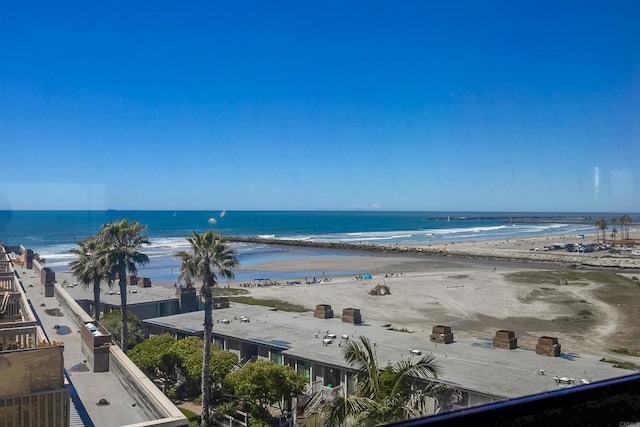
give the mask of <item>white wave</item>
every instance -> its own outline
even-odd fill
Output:
[[[231,242],[230,245],[233,249],[239,250],[244,252],[256,250],[262,248],[267,246],[263,244],[248,243],[240,242]]]
[[[258,238],[267,239],[273,239],[277,237],[273,234],[267,234],[265,235],[258,235]]]
[[[521,225],[517,227],[519,229],[531,231],[539,231],[554,230],[568,227],[568,224],[527,224],[525,225]]]
[[[573,226],[566,224],[547,223],[549,224],[505,224],[489,226],[444,228],[433,228],[417,230],[371,231],[349,232],[328,234],[306,235],[279,237],[279,239],[305,241],[334,242],[368,242],[396,240],[400,242],[428,242],[436,240],[487,240],[491,238],[517,238],[524,235],[574,233],[590,228],[583,226]]]
[[[287,236],[283,237],[277,237],[277,239],[282,240],[288,240],[307,241],[313,241],[319,239],[319,237],[317,236]]]
[[[150,250],[152,251],[142,249],[142,251],[140,251],[150,256],[152,255],[161,254],[167,253],[167,250]]]
[[[483,232],[492,232],[508,228],[502,224],[501,226],[458,228],[411,230],[378,231],[362,232],[352,232],[329,234],[321,234],[309,236],[294,236],[282,237],[282,239],[304,241],[322,241],[329,242],[333,241],[344,242],[369,241],[382,241],[398,239],[408,239],[417,238],[421,241],[426,235],[430,238],[439,238],[446,236],[455,235],[459,233],[478,233],[471,236],[476,238]]]
[[[41,253],[40,255],[41,257],[47,259],[45,260],[56,259],[67,259],[71,260],[76,258],[76,255],[69,253]]]
[[[391,235],[393,236],[389,236],[381,237],[382,236],[374,237],[366,237],[350,238],[346,238],[334,239],[341,242],[348,242],[369,241],[390,240],[407,238],[414,237],[411,235]]]
[[[57,262],[51,262],[47,261],[45,266],[48,267],[65,267],[69,265],[69,262],[63,262],[65,261]]]
[[[188,241],[183,237],[176,237],[172,238],[159,238],[150,240],[150,244],[147,248],[179,248],[188,247],[189,245]]]
[[[477,233],[493,231],[501,230],[508,228],[502,224],[501,226],[474,227],[462,228],[456,228],[434,229],[427,229],[422,231],[422,233],[429,233],[443,235],[462,233]]]

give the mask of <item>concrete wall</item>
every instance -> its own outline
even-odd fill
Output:
[[[36,272],[40,273],[41,271],[44,267],[40,262],[34,259],[32,262],[32,267]],[[30,267],[25,267],[28,268]]]
[[[80,306],[64,289],[61,285],[56,283],[54,286],[55,293],[55,297],[62,306],[66,307],[73,317],[73,319],[78,326],[84,325],[85,323],[93,321],[92,317],[83,310]]]
[[[135,400],[149,418],[155,418],[157,420],[133,424],[128,427],[157,426],[174,427],[187,426],[187,422],[186,418],[178,409],[153,383],[150,379],[145,376],[143,372],[138,369],[122,351],[119,347],[110,346],[110,369],[116,376],[124,387]]]
[[[156,426],[161,427],[182,427],[188,424],[186,418],[178,409],[128,358],[119,347],[112,345],[109,349],[109,368],[127,391],[136,402],[153,421],[132,424],[128,427]],[[93,320],[68,293],[59,284],[55,284],[55,296],[62,306],[66,307],[75,322],[79,326]]]

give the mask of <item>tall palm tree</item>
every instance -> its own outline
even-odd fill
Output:
[[[308,420],[308,425],[340,426],[347,425],[374,425],[427,415],[427,398],[433,398],[437,387],[425,385],[425,380],[438,377],[441,373],[432,355],[425,355],[415,361],[410,359],[390,364],[383,368],[379,366],[374,349],[367,337],[360,336],[359,341],[349,341],[343,350],[345,359],[355,370],[355,392],[349,396],[336,398],[327,405],[322,412]]]
[[[615,217],[614,217],[610,219],[610,224],[611,224],[613,228],[611,232],[611,236],[613,240],[613,246],[615,246],[616,236],[618,232],[616,226],[618,223],[618,219]]]
[[[629,231],[630,225],[632,222],[631,218],[627,213],[620,218],[620,224],[622,225],[624,233],[624,237],[627,241],[629,238]]]
[[[602,219],[598,220],[598,228],[601,230],[602,234],[602,240],[603,244],[606,243],[606,229],[608,228],[607,225],[606,221],[604,218],[600,218]]]
[[[70,252],[78,257],[70,263],[70,270],[80,283],[86,288],[92,284],[94,297],[94,320],[100,321],[100,291],[101,283],[106,280],[110,287],[112,282],[109,277],[105,259],[100,256],[100,250],[99,241],[95,236],[91,236],[77,243],[78,247],[70,250]]]
[[[596,243],[599,243],[600,239],[599,233],[600,231],[600,221],[602,220],[596,220],[593,224],[596,228]]]
[[[199,234],[193,230],[191,237],[186,238],[190,245],[190,250],[177,252],[175,256],[181,260],[180,279],[187,281],[198,280],[202,281],[201,296],[204,300],[204,333],[203,360],[201,380],[202,400],[203,410],[200,424],[205,427],[211,426],[211,401],[210,378],[209,372],[213,322],[213,288],[218,282],[218,277],[230,279],[234,277],[233,269],[238,266],[237,252],[228,245],[224,237],[211,231]]]
[[[127,273],[137,275],[137,266],[144,265],[149,262],[148,256],[137,249],[150,243],[148,237],[141,234],[147,227],[137,222],[129,222],[126,218],[115,222],[104,224],[98,234],[98,238],[100,242],[100,255],[107,268],[110,277],[117,278],[121,297],[121,320],[122,324],[121,349],[126,353],[128,335],[127,290],[126,277]]]

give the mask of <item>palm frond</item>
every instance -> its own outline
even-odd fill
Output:
[[[358,341],[350,341],[346,343],[343,353],[346,362],[352,366],[356,371],[354,375],[358,389],[357,394],[361,396],[366,396],[375,399],[380,399],[380,384],[379,380],[380,370],[372,344],[367,337],[360,336]]]
[[[367,425],[367,420],[373,414],[377,413],[380,409],[380,405],[374,400],[366,397],[356,396],[350,396],[346,398],[342,397],[337,397],[326,406],[323,412],[323,420],[325,426],[344,426],[349,425],[360,426]]]

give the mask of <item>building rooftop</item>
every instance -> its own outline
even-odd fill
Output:
[[[83,404],[95,426],[119,426],[138,423],[151,420],[143,410],[141,405],[135,404],[135,400],[113,371],[94,373],[89,370],[81,352],[81,341],[80,326],[76,323],[72,314],[54,298],[44,296],[44,290],[39,281],[39,274],[32,270],[16,267],[29,299],[42,324],[42,328],[52,340],[64,342],[64,366]],[[97,405],[98,401],[103,398],[108,401],[109,405]]]
[[[155,286],[144,288],[128,285],[127,304],[128,306],[168,300],[173,300],[177,299],[174,288],[167,288],[159,286]],[[88,300],[93,301],[93,286],[84,287],[81,285],[72,285],[65,286],[64,290],[76,300]],[[103,285],[100,297],[101,303],[117,306],[120,306],[120,292],[117,283],[110,289]]]
[[[297,313],[283,312],[264,307],[232,303],[230,308],[214,310],[214,334],[269,346],[293,357],[339,367],[347,368],[339,343],[346,342],[343,336],[354,339],[362,335],[376,343],[375,350],[380,364],[416,357],[410,350],[419,350],[424,354],[433,354],[442,372],[440,380],[464,389],[498,397],[509,398],[554,390],[560,387],[555,381],[554,376],[575,379],[578,385],[582,379],[590,382],[629,375],[635,372],[616,368],[609,363],[601,362],[598,356],[574,353],[566,348],[561,357],[550,357],[537,355],[534,349],[522,348],[511,350],[493,348],[492,337],[467,338],[457,339],[451,344],[435,344],[430,342],[428,332],[409,333],[390,330],[390,325],[374,322],[357,325],[342,322],[340,317],[329,319],[313,318],[313,312]],[[144,320],[147,324],[195,335],[201,335],[203,330],[203,315],[201,311]],[[336,338],[328,345],[322,344],[325,333],[335,334]],[[250,322],[240,322],[240,316],[247,316]],[[362,319],[367,320],[365,310]]]

